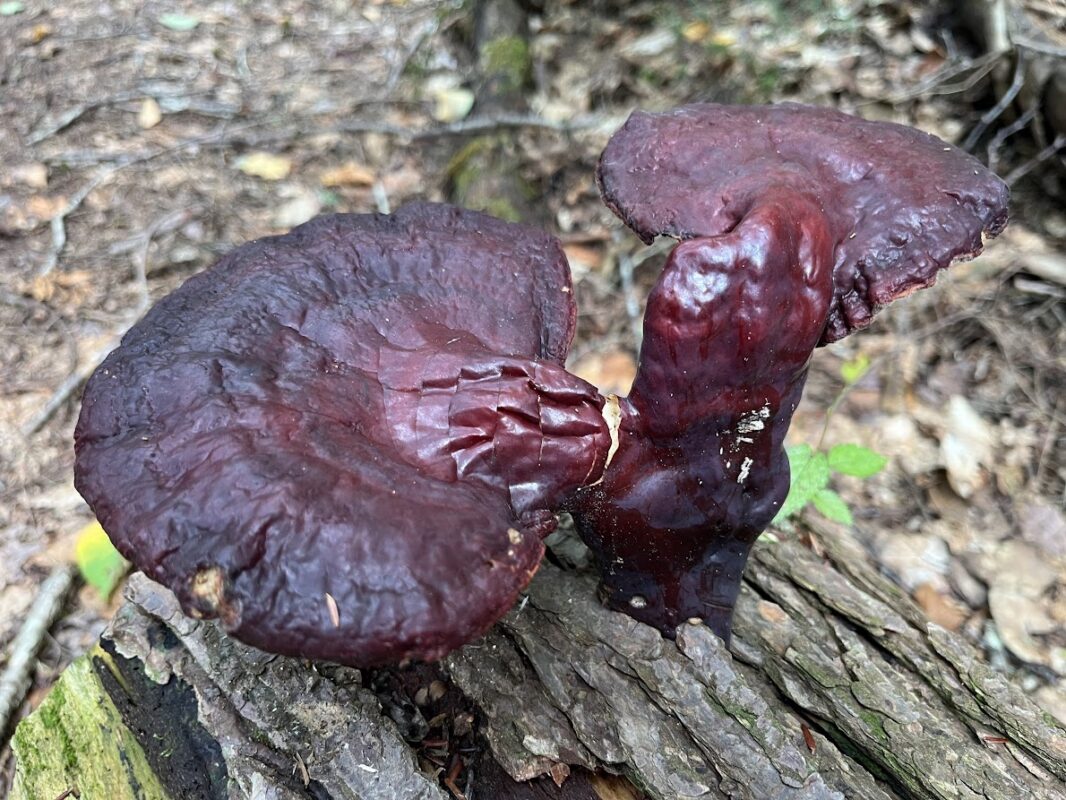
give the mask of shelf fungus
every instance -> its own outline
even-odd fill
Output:
[[[508,610],[536,570],[558,510],[569,510],[597,560],[608,604],[671,635],[678,624],[700,619],[726,638],[747,551],[782,503],[790,479],[782,443],[815,347],[867,326],[878,307],[931,282],[950,262],[973,254],[1006,223],[1007,190],[972,158],[926,133],[804,106],[740,107],[695,104],[664,114],[634,114],[607,146],[597,175],[606,203],[647,242],[662,234],[679,239],[648,302],[638,376],[628,398],[607,398],[563,368],[577,320],[569,269],[559,245],[550,235],[471,211],[421,202],[389,215],[332,215],[239,248],[156,304],[89,379],[76,432],[76,484],[123,555],[175,592],[188,614],[219,618],[230,634],[264,650],[365,666],[435,658],[479,636]]]

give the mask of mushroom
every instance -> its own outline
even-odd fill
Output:
[[[801,395],[813,349],[869,325],[876,311],[895,299],[933,283],[939,270],[981,251],[983,235],[996,236],[1007,222],[1008,188],[970,156],[931,135],[896,124],[864,121],[830,109],[788,104],[760,107],[695,104],[662,114],[635,113],[610,140],[599,163],[598,180],[606,204],[648,244],[659,234],[679,239],[648,299],[638,372],[630,395],[619,402],[620,425],[617,450],[600,483],[579,491],[568,506],[602,573],[602,590],[609,605],[670,634],[681,621],[703,621],[726,640],[748,551],[779,509],[789,489],[789,469],[782,443]]]
[[[477,637],[509,609],[537,568],[558,509],[570,510],[601,569],[608,603],[670,634],[681,621],[698,618],[726,638],[747,552],[782,504],[790,480],[783,442],[814,348],[868,325],[877,307],[933,281],[938,270],[981,249],[982,234],[995,235],[1006,222],[1007,188],[973,159],[926,133],[794,104],[754,109],[695,104],[666,114],[635,114],[607,145],[597,176],[606,201],[646,242],[662,234],[680,239],[648,301],[639,371],[629,398],[607,398],[563,368],[576,323],[569,269],[558,242],[547,234],[454,207],[420,202],[389,215],[332,215],[239,248],[156,304],[90,378],[75,434],[75,484],[123,554],[154,579],[170,586],[189,615],[219,619],[234,637],[269,651],[367,666],[436,658]]]
[[[364,666],[435,658],[477,637],[510,608],[537,568],[559,504],[576,488],[600,476],[611,440],[596,389],[562,369],[577,320],[568,266],[559,244],[548,234],[448,206],[418,203],[391,215],[336,215],[317,218],[290,233],[244,245],[164,298],[124,338],[88,382],[76,431],[75,483],[121,552],[154,579],[172,588],[188,614],[219,618],[236,638],[270,651]]]

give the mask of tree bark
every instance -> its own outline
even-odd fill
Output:
[[[854,541],[834,528],[818,528],[818,552],[792,537],[758,543],[747,569],[730,651],[703,626],[683,625],[674,641],[598,603],[594,576],[546,561],[521,602],[487,636],[445,659],[444,673],[480,710],[480,730],[496,762],[518,782],[549,774],[525,794],[468,782],[465,791],[476,800],[505,797],[671,798],[1066,798],[1066,732],[1003,676],[989,668],[964,640],[927,621],[906,596],[874,570]],[[69,668],[53,692],[15,733],[15,798],[53,798],[76,785],[85,797],[449,798],[465,789],[424,773],[389,709],[371,690],[372,677],[347,668],[267,655],[227,638],[216,624],[185,618],[170,594],[141,576],[132,578],[125,603],[94,653]],[[619,773],[637,786],[594,777]],[[574,552],[575,544],[564,537],[556,553]]]

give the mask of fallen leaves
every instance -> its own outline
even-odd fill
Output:
[[[988,604],[1000,636],[1007,648],[1019,658],[1026,662],[1048,666],[1061,675],[1066,674],[1066,649],[1054,646],[1035,637],[1053,633],[1061,626],[1050,616],[1045,596],[1064,577],[1061,568],[1051,563],[1029,544],[1015,540],[1006,540],[986,562],[986,577],[989,583]]]
[[[93,521],[78,533],[75,546],[75,559],[78,569],[86,583],[95,588],[105,600],[110,597],[130,566],[113,546],[108,536],[98,521]]]
[[[951,631],[957,631],[966,620],[968,616],[966,610],[958,603],[939,591],[932,584],[924,583],[918,586],[913,593],[913,598],[923,610],[931,621]]]
[[[9,197],[0,197],[0,200],[7,200],[6,205],[0,201],[0,234],[15,235],[32,231],[48,222],[65,211],[69,200],[63,195],[34,195],[19,201]]]
[[[288,177],[292,169],[292,160],[284,156],[261,151],[257,151],[241,157],[237,160],[235,165],[238,170],[247,175],[269,181],[278,181]]]
[[[952,488],[963,498],[967,498],[984,485],[985,478],[980,467],[994,465],[995,436],[991,428],[963,396],[956,395],[951,397],[948,403],[946,419],[946,430],[942,436],[940,444],[940,453]]]
[[[317,192],[302,186],[284,186],[278,194],[286,199],[276,210],[273,217],[274,224],[279,228],[291,228],[306,222],[319,213],[322,207],[322,202]]]
[[[358,187],[364,187],[373,185],[376,179],[375,173],[367,167],[353,161],[349,161],[340,166],[329,169],[322,173],[319,180],[322,186],[327,188]]]
[[[0,176],[0,186],[5,187],[20,185],[36,189],[45,189],[48,184],[48,170],[46,164],[35,162],[17,164],[7,168]]]
[[[137,116],[137,122],[139,127],[146,130],[155,127],[162,119],[162,112],[158,103],[154,98],[148,97],[143,100],[139,108]]]
[[[53,270],[46,274],[37,276],[21,287],[23,293],[42,303],[54,304],[59,300],[63,306],[74,307],[80,306],[89,296],[92,290],[93,276],[91,272],[84,270]]]
[[[187,32],[193,30],[199,26],[200,22],[199,18],[195,16],[179,13],[164,13],[158,17],[159,24],[173,31],[180,32]]]
[[[461,85],[461,80],[458,75],[446,73],[432,76],[426,80],[423,89],[425,95],[433,104],[431,114],[436,121],[444,123],[450,123],[459,121],[467,117],[472,109],[475,101],[475,95],[473,91]]]

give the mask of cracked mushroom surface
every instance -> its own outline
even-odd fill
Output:
[[[900,125],[862,120],[830,109],[789,104],[750,107],[697,104],[658,114],[638,112],[609,140],[596,175],[606,204],[648,244],[661,234],[679,239],[648,299],[638,371],[631,394],[620,402],[620,445],[601,482],[579,492],[570,504],[578,529],[597,559],[607,603],[670,634],[685,620],[701,620],[726,639],[748,551],[782,505],[791,481],[783,440],[800,398],[814,349],[869,325],[879,307],[934,282],[939,270],[981,251],[984,237],[996,236],[1006,224],[1009,192],[1003,182],[971,156],[929,134]]]
[[[508,610],[534,573],[543,553],[542,538],[555,527],[554,509],[578,486],[600,478],[611,441],[596,389],[562,369],[576,320],[569,269],[558,243],[548,235],[481,214],[437,204],[415,204],[392,215],[335,215],[318,218],[286,234],[243,245],[157,303],[89,379],[76,432],[75,483],[120,551],[149,576],[173,589],[188,614],[220,618],[230,634],[264,650],[363,666],[436,658],[481,634]]]

